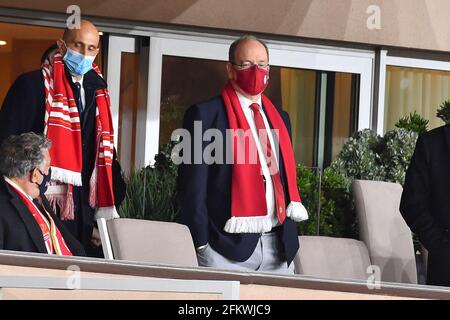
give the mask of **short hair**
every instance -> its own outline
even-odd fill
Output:
[[[235,54],[236,50],[240,43],[247,41],[252,40],[256,41],[263,45],[265,49],[267,54],[267,58],[269,59],[269,51],[266,43],[262,40],[252,35],[245,35],[243,36],[242,36],[231,44],[229,50],[229,62],[235,62]]]
[[[32,132],[29,132],[18,135],[11,135],[3,141],[0,147],[0,172],[5,176],[11,178],[20,178],[26,176],[30,171],[43,165],[44,159],[43,149],[49,149],[51,145],[51,141],[42,135],[39,135]]]
[[[58,49],[58,47],[56,43],[55,43],[46,49],[41,58],[41,64],[42,64],[48,59],[50,54],[54,51]]]

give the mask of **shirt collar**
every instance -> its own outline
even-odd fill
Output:
[[[83,87],[83,85],[84,75],[82,75],[80,80],[76,80],[74,76],[71,76],[72,78],[73,83],[77,83],[76,82],[80,83],[82,89]]]
[[[31,201],[33,201],[33,198],[29,195],[18,185],[10,179],[8,177],[4,176],[3,176],[5,181],[9,184],[15,189],[19,192],[23,194],[25,196]]]
[[[97,72],[92,69],[87,72],[87,73],[83,75],[80,84],[83,85],[84,81],[86,81],[86,85],[81,87],[85,88],[92,88],[96,90],[100,89],[104,89],[108,87],[105,81]],[[67,78],[68,79],[72,80],[72,83],[76,82],[75,81],[70,73],[66,65],[65,67],[65,71]]]
[[[236,90],[235,91],[237,95],[242,108],[249,108],[251,104],[255,103],[254,102],[241,94],[241,93]],[[261,97],[260,95],[257,102],[256,102],[259,106],[261,109]]]

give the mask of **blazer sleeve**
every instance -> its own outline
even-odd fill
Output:
[[[188,109],[184,117],[183,126],[187,135],[183,136],[181,143],[183,159],[187,159],[179,165],[177,179],[178,199],[180,206],[180,212],[181,222],[189,227],[196,248],[208,243],[208,221],[207,198],[208,175],[209,167],[204,161],[203,156],[203,151],[205,147],[205,142],[202,142],[200,159],[196,160],[194,155],[196,151],[195,144],[195,140],[202,141],[202,137],[196,137],[194,134],[194,121],[201,121],[202,127],[201,135],[208,127],[206,115],[203,115],[200,109],[196,104]]]
[[[116,208],[118,209],[125,198],[126,194],[126,187],[127,189],[126,183],[123,176],[121,167],[117,157],[116,149],[114,148],[112,167],[113,185],[114,200]]]
[[[292,132],[291,123],[289,115],[286,111],[281,111],[281,115],[287,129],[290,137],[292,143]]]
[[[5,234],[4,229],[4,224],[2,220],[0,218],[0,250],[4,250],[4,238]]]
[[[12,134],[19,134],[32,131],[39,133],[43,133],[45,110],[45,102],[43,84],[43,80],[38,72],[26,73],[18,77],[9,90],[3,102],[0,112],[0,142]]]
[[[444,230],[436,221],[430,209],[430,175],[429,170],[430,166],[428,152],[422,135],[420,135],[416,143],[416,147],[409,167],[406,174],[403,192],[401,197],[400,210],[403,217],[410,228],[418,237],[421,242],[430,252],[448,247],[448,239]]]

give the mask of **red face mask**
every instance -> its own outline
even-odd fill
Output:
[[[236,69],[236,78],[235,82],[244,92],[251,96],[255,96],[261,94],[266,88],[268,84],[269,76],[269,71],[261,68],[254,64],[253,66],[247,69],[239,70]]]

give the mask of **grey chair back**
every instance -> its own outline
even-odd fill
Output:
[[[189,230],[187,226],[178,223],[130,219],[121,219],[106,220],[107,234],[109,238],[114,259],[148,262],[158,264],[169,264],[183,266],[198,266],[197,258],[192,238]]]
[[[408,283],[417,284],[417,273],[415,256],[412,235],[410,230],[400,213],[399,208],[402,191],[401,185],[393,183],[375,181],[355,180],[352,185],[352,190],[355,201],[360,238],[367,246],[372,264],[380,268],[382,281]]]
[[[299,250],[294,260],[295,266],[295,273],[330,279],[349,279],[364,280],[368,278],[367,269],[371,264],[367,249],[364,244],[360,241],[352,239],[315,236],[299,236]]]

